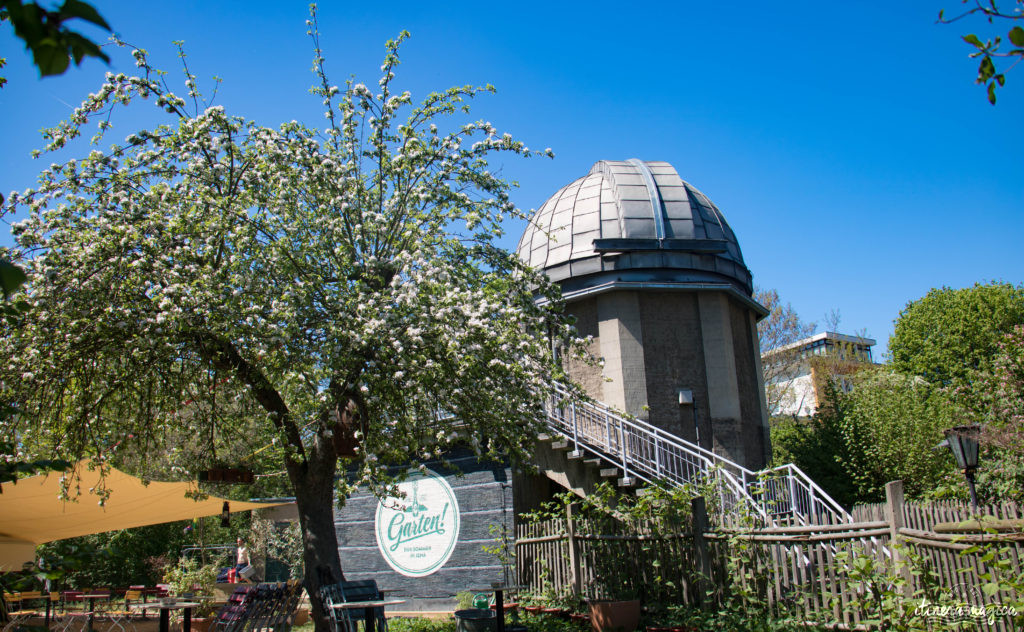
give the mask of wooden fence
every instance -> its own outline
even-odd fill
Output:
[[[609,598],[624,595],[636,595],[647,599],[671,599],[685,603],[697,603],[696,585],[690,581],[689,569],[695,565],[691,533],[676,529],[664,534],[653,522],[639,521],[625,524],[607,516],[574,517],[571,506],[565,518],[517,525],[516,554],[519,582],[530,587],[533,592],[557,598],[573,594],[589,599]]]
[[[643,522],[625,524],[606,517],[583,519],[568,512],[565,518],[517,526],[516,552],[519,581],[534,592],[552,595],[571,593],[590,598],[637,595],[649,605],[724,603],[738,587],[745,587],[763,599],[774,612],[842,628],[864,627],[874,610],[873,598],[894,597],[908,616],[924,608],[963,604],[986,610],[995,620],[975,619],[976,630],[1006,632],[1015,629],[1000,607],[1015,603],[1016,595],[983,587],[999,576],[1019,575],[1024,567],[1024,534],[1018,522],[1016,529],[996,534],[961,528],[959,534],[951,524],[971,518],[970,507],[959,503],[904,503],[900,481],[887,486],[887,503],[855,508],[853,523],[763,528],[709,528],[702,499],[695,499],[692,524],[670,529]],[[982,507],[978,513],[1006,520],[1022,518],[1022,508],[1014,503]],[[964,553],[975,544],[990,547],[976,553]],[[997,550],[996,558],[985,563],[984,554]],[[939,618],[932,618],[932,629],[942,629]]]

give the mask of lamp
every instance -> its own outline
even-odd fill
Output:
[[[972,507],[975,511],[978,507],[974,476],[974,472],[978,465],[980,426],[975,424],[954,427],[944,431],[946,439],[936,447],[948,447],[955,458],[958,468],[962,470],[968,483]]]

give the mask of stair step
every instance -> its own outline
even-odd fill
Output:
[[[563,439],[560,439],[552,442],[551,447],[553,450],[557,450],[561,451],[569,449],[569,444],[567,440]]]
[[[602,468],[599,473],[601,477],[607,478],[611,478],[619,476],[620,470],[615,467],[610,468]]]
[[[618,487],[633,487],[638,485],[638,479],[631,477],[626,476],[622,478],[617,481]]]
[[[600,458],[595,457],[593,458],[584,459],[583,463],[588,466],[597,467],[601,465],[602,461]]]
[[[551,435],[545,433],[541,433],[537,435],[537,439],[540,441],[544,442],[549,441],[552,439]]]
[[[571,461],[581,460],[584,456],[584,452],[578,449],[572,451],[567,454],[567,459]]]

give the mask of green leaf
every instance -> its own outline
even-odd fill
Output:
[[[995,91],[996,85],[993,81],[993,83],[988,84],[988,99],[991,105],[996,105],[996,96]]]
[[[973,45],[980,49],[984,47],[984,46],[980,40],[976,35],[972,34],[967,35],[962,37],[964,41]]]
[[[20,287],[27,279],[26,274],[18,267],[6,261],[0,261],[0,290],[6,298]]]
[[[76,32],[70,31],[65,32],[65,41],[70,48],[75,60],[76,65],[80,64],[83,58],[87,56],[97,57],[109,63],[109,58],[106,54],[102,52],[99,46]]]
[[[40,72],[40,76],[48,76],[59,75],[66,71],[70,63],[70,59],[66,51],[60,47],[50,37],[37,43],[33,50],[33,59]]]
[[[984,594],[990,597],[999,593],[1001,589],[999,583],[995,582],[990,582],[985,584],[981,587]]]
[[[979,65],[979,80],[983,82],[993,77],[995,73],[995,66],[991,58],[986,55],[981,61]]]
[[[1008,32],[1008,37],[1012,43],[1016,46],[1020,47],[1024,47],[1024,28],[1019,26],[1015,26]]]
[[[70,18],[77,17],[97,25],[109,31],[112,29],[94,7],[78,0],[66,0],[59,11],[60,15],[65,18]]]

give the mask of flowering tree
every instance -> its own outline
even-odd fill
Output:
[[[510,185],[487,170],[487,157],[497,151],[526,156],[536,153],[484,122],[458,124],[471,98],[492,88],[459,87],[431,94],[419,105],[392,88],[400,40],[389,43],[377,89],[351,82],[341,89],[328,83],[313,22],[315,69],[328,125],[322,132],[293,121],[274,130],[206,106],[186,65],[187,99],[174,94],[141,51],[134,51],[140,76],[113,75],[63,123],[47,132],[49,151],[70,144],[90,121],[99,120],[99,142],[116,107],[144,99],[171,115],[170,123],[131,134],[123,142],[42,171],[37,189],[11,195],[3,213],[28,213],[14,225],[16,259],[29,276],[24,295],[32,310],[2,337],[2,386],[23,411],[2,429],[26,450],[117,461],[130,453],[152,455],[192,469],[253,431],[268,434],[296,497],[303,535],[307,590],[317,601],[318,566],[342,576],[332,518],[339,450],[349,439],[359,444],[347,463],[375,491],[388,489],[387,465],[440,455],[457,442],[467,442],[479,452],[525,459],[552,381],[562,377],[550,351],[554,343],[575,345],[554,289],[494,243],[504,218],[521,215],[508,198]],[[202,400],[202,409],[182,404]]]

